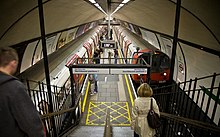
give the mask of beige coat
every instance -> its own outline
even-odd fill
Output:
[[[151,99],[150,97],[137,97],[139,98],[135,99],[133,108],[132,109],[132,117],[131,128],[141,137],[152,137],[154,136],[156,132],[155,129],[150,128],[147,121],[147,115],[150,109],[150,105]],[[156,113],[159,114],[159,109],[157,104],[154,98],[153,99],[153,108]]]

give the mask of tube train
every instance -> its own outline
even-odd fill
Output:
[[[169,56],[164,53],[160,51],[152,45],[135,34],[134,34],[130,32],[124,28],[120,27],[115,27],[116,36],[117,38],[123,54],[126,59],[127,57],[128,61],[127,63],[138,64],[136,63],[141,63],[143,64],[145,62],[140,62],[140,58],[143,58],[146,62],[147,64],[151,64],[150,75],[150,84],[153,85],[159,84],[166,83],[169,81],[170,69],[170,60]],[[143,82],[147,82],[148,78],[146,74],[142,75],[134,74],[131,76],[135,84],[139,84]],[[128,58],[132,58],[132,60],[129,60]]]

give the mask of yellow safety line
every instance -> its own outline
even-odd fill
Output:
[[[131,124],[130,110],[128,104],[128,102],[126,102],[127,109],[128,113],[128,119]]]
[[[85,96],[83,103],[82,110],[83,113],[85,108],[85,107],[88,94],[90,83],[90,81],[88,81],[88,83]]]
[[[80,84],[83,79],[84,75],[82,75],[79,81]]]
[[[132,106],[134,105],[134,102],[133,97],[131,91],[130,84],[129,86],[127,75],[123,75],[125,76],[126,83],[128,88],[129,93]]]
[[[130,98],[132,106],[134,105],[134,102],[133,97],[131,91],[130,84],[129,86],[127,75],[126,74],[124,75],[126,82],[126,84],[128,88]],[[120,58],[122,58],[121,53],[120,51],[119,54]],[[122,61],[120,60],[121,65],[122,63]]]
[[[89,121],[90,108],[90,105],[92,104],[89,104],[87,117],[86,120],[86,125],[88,125]]]

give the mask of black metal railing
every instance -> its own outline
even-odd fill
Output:
[[[54,118],[57,119],[63,118],[63,121],[59,123],[56,123],[56,127],[57,131],[59,131],[57,136],[61,137],[62,136],[66,133],[73,128],[73,127],[78,125],[81,118],[81,114],[80,105],[81,95],[79,95],[74,103],[75,105],[72,106],[68,108],[55,112],[49,113],[42,115],[41,116],[42,121],[48,121],[49,118],[49,121],[52,117],[56,117]],[[47,132],[47,137],[52,137],[54,136],[52,131],[48,133],[48,129]]]
[[[188,122],[188,123],[181,122],[176,119],[171,119],[173,118],[167,119],[168,118],[163,119],[163,126],[159,129],[161,134],[166,137],[175,136],[185,136],[204,137],[208,136],[213,137],[217,136],[219,134],[214,130],[210,130],[213,128],[208,128],[209,124],[215,127],[220,127],[220,117],[218,113],[216,113],[220,111],[217,107],[220,103],[220,98],[219,100],[220,92],[220,84],[219,82],[220,74],[215,74],[210,76],[199,78],[191,79],[188,81],[180,83],[157,88],[154,89],[154,96],[158,103],[161,112],[164,112],[176,116],[189,119],[190,120],[194,120],[202,122],[208,124],[206,129],[205,126],[201,127],[196,126],[192,121],[192,123]]]
[[[100,57],[94,58],[77,58],[75,62],[72,63],[75,64],[95,64],[93,63],[98,64],[121,64],[120,62],[124,62],[122,64],[125,62],[127,65],[130,64],[138,64],[140,67],[140,65],[144,65],[150,67],[150,63],[147,62],[143,59],[145,58],[124,58],[114,57],[113,59],[113,56],[109,56],[111,57],[99,58]]]
[[[59,136],[66,132],[69,128],[77,124],[79,120],[81,113],[79,102],[81,95],[78,90],[81,88],[77,88],[77,84],[75,85],[73,90],[71,89],[69,84],[69,88],[65,87],[60,87],[53,85],[51,85],[51,91],[52,89],[51,95],[48,94],[46,84],[42,82],[37,82],[29,80],[23,80],[23,82],[26,86],[27,88],[28,94],[32,100],[37,110],[41,116],[42,117],[42,121],[47,134],[47,137]],[[68,110],[69,108],[73,108],[75,105],[75,109],[67,112],[61,112],[64,110]],[[53,97],[52,98],[52,104],[49,104],[49,96]],[[50,107],[53,107],[54,112],[50,112]],[[50,115],[51,113],[54,114],[58,114],[56,115]],[[59,135],[54,135],[54,133],[56,133]],[[55,128],[56,132],[53,132]]]

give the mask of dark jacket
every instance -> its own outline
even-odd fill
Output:
[[[12,76],[4,74],[5,73],[0,72],[0,137],[44,137],[44,133],[43,126],[37,111],[34,106],[32,101],[26,92],[24,85],[16,78]]]

